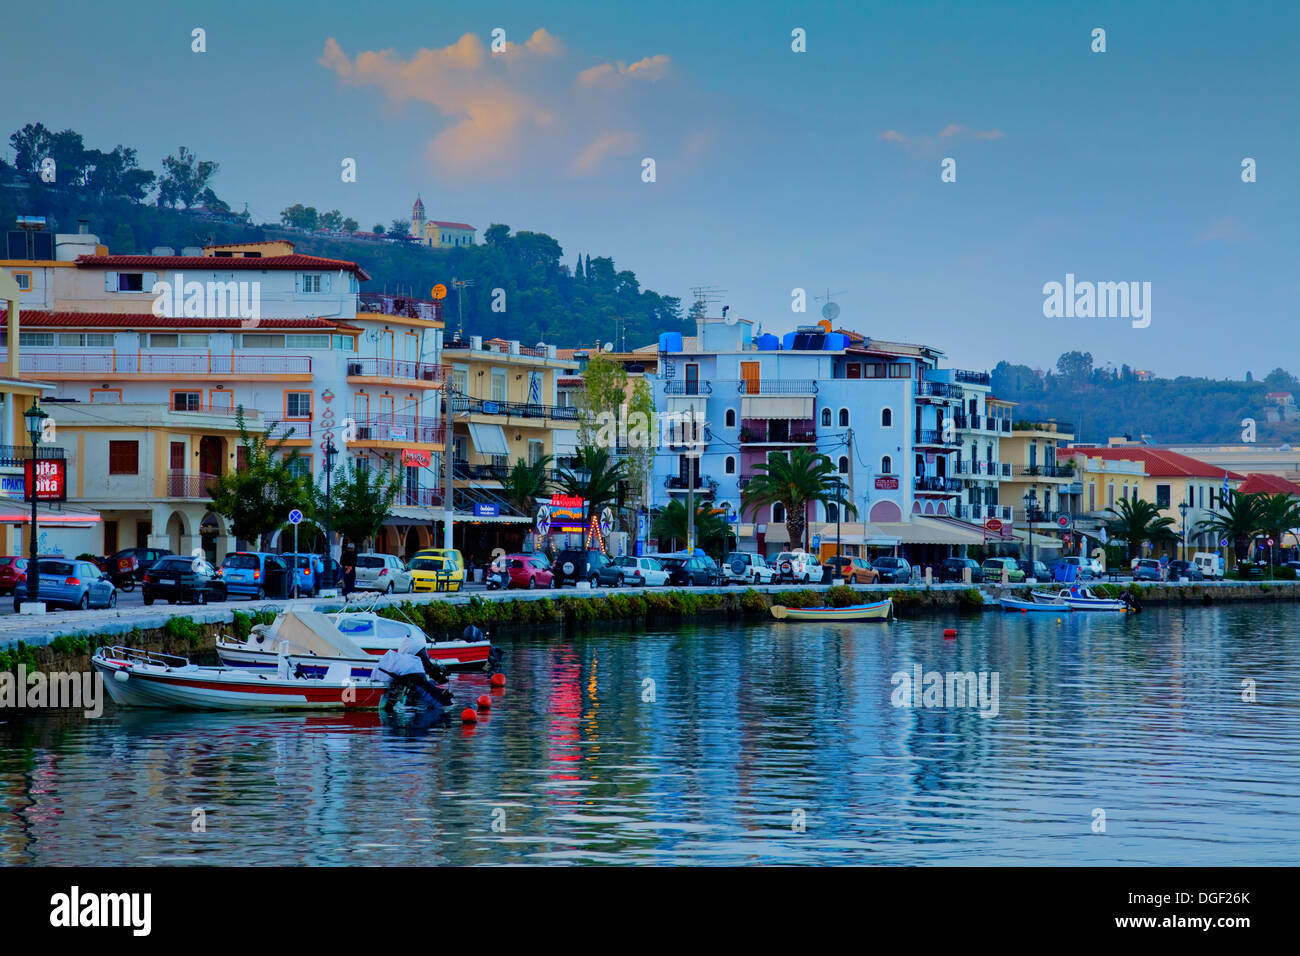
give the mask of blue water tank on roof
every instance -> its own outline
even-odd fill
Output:
[[[838,351],[846,349],[848,344],[848,340],[847,336],[841,333],[828,333],[825,337],[823,349],[830,351]]]
[[[785,350],[789,350],[793,348],[794,343],[796,336],[796,332],[790,332],[782,335],[782,348]]]
[[[780,341],[776,335],[768,333],[759,336],[757,339],[757,346],[759,350],[779,350],[780,346]]]
[[[664,332],[659,337],[659,352],[681,352],[683,348],[682,337],[681,332]]]

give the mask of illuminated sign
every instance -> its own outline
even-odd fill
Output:
[[[403,449],[401,455],[401,459],[403,467],[430,467],[431,463],[431,453],[427,451],[408,449]]]
[[[584,532],[583,517],[585,502],[581,497],[558,494],[551,495],[550,512],[550,532]]]
[[[37,459],[35,490],[36,499],[43,501],[62,501],[67,499],[66,476],[66,459]],[[24,461],[24,477],[25,481],[24,500],[32,501],[32,485],[33,461],[29,459]]]

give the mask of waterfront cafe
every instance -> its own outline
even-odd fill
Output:
[[[819,543],[815,550],[823,562],[836,555],[837,537],[842,554],[872,559],[883,556],[900,556],[917,568],[933,567],[937,569],[946,557],[965,554],[967,547],[974,546],[989,549],[1014,542],[1012,532],[1005,527],[981,528],[955,519],[914,516],[909,521],[887,522],[841,522],[810,522],[809,533]]]

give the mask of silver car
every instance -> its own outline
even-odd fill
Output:
[[[373,553],[357,554],[356,563],[356,589],[361,590],[373,590],[388,594],[397,593],[410,593],[413,589],[413,579],[408,567],[401,559],[394,555]]]

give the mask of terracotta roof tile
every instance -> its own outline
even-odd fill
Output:
[[[308,269],[326,271],[342,270],[354,273],[360,281],[368,281],[371,277],[359,264],[350,261],[299,254],[260,257],[164,256],[127,255],[81,256],[76,260],[78,266],[93,267],[121,267],[167,269],[192,269],[221,271],[236,270],[299,270]]]

